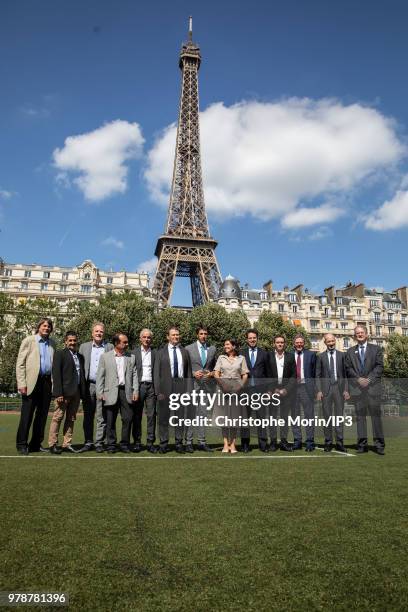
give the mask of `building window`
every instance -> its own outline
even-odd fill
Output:
[[[67,289],[67,286],[65,285],[60,285],[60,292],[64,292],[65,293]]]
[[[342,330],[346,330],[347,328],[347,322],[341,322],[341,328]]]
[[[336,297],[335,299],[336,305],[342,305],[343,303],[343,298],[341,297]]]
[[[28,282],[26,281],[21,281],[21,286],[20,284],[21,289],[26,290],[28,289]]]
[[[69,273],[67,272],[63,272],[62,275],[62,279],[63,281],[67,281],[69,277]]]
[[[357,316],[361,316],[362,312],[362,310],[361,309],[357,309]]]
[[[296,299],[297,295],[292,293],[288,295],[289,300],[290,302],[294,302],[298,301]]]
[[[283,313],[284,311],[284,304],[279,304],[278,307],[278,312]]]
[[[407,320],[406,315],[401,315],[401,325],[404,326],[407,324]]]
[[[91,285],[81,285],[81,292],[84,293],[90,293],[92,288]]]
[[[50,277],[50,272],[48,271],[44,271],[43,274],[43,278],[45,279],[49,279]]]
[[[345,310],[346,309],[342,308],[340,310],[340,318],[344,319],[345,317]]]
[[[325,317],[329,316],[329,312],[330,312],[328,307],[325,307],[324,310],[324,316],[327,316]]]
[[[310,320],[310,325],[312,330],[317,330],[319,326],[319,320]]]
[[[380,322],[380,313],[376,312],[374,314],[374,322]]]
[[[408,336],[408,328],[406,328],[402,330],[402,335],[404,336]]]
[[[388,327],[388,331],[390,335],[391,334],[395,333],[395,327]]]
[[[343,347],[347,349],[348,347],[349,349],[349,338],[344,338],[343,343]]]
[[[48,289],[48,283],[41,283],[41,291],[47,291]]]
[[[31,276],[31,270],[25,270],[24,273],[24,277],[26,278],[30,278]]]
[[[381,336],[382,330],[381,326],[376,326],[376,334],[377,336]]]
[[[7,289],[9,284],[9,281],[5,280],[2,280],[2,287],[3,289]]]
[[[113,277],[109,276],[107,278],[107,284],[113,284]]]
[[[325,329],[329,329],[327,330],[331,329],[331,322],[325,322]]]
[[[310,306],[310,313],[314,313],[315,311],[315,306]]]
[[[4,272],[4,275],[10,277],[12,276],[12,270],[8,268],[6,268]]]
[[[394,322],[394,317],[393,313],[388,313],[388,318],[387,316],[388,323],[393,324]]]
[[[86,280],[90,280],[91,278],[91,274],[88,272],[84,274],[84,279]]]
[[[293,313],[297,313],[297,306],[295,305],[292,306],[292,311]]]
[[[243,299],[247,299],[248,295],[247,291],[243,291],[242,295]],[[112,277],[108,277],[107,282],[109,282],[109,278],[110,278]]]

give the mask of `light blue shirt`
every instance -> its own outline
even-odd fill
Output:
[[[96,380],[97,373],[100,357],[105,351],[105,344],[104,342],[100,345],[92,344],[90,364],[89,371],[89,380],[95,382]]]
[[[40,355],[40,375],[51,375],[52,364],[51,363],[51,356],[49,348],[49,340],[43,338],[37,333],[36,338],[38,343]]]

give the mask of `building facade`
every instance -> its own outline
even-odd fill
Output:
[[[0,262],[0,291],[7,294],[17,301],[38,298],[48,298],[56,300],[63,309],[71,300],[84,300],[92,302],[97,302],[99,298],[110,293],[120,292],[127,290],[138,293],[146,297],[150,297],[149,282],[149,275],[146,273],[128,272],[124,270],[117,272],[100,270],[91,260],[86,260],[79,265],[74,267],[47,266],[36,264],[13,264]]]
[[[345,350],[353,345],[353,329],[359,322],[368,328],[372,342],[383,346],[391,334],[396,333],[408,336],[408,287],[402,287],[393,291],[385,291],[381,288],[369,289],[362,284],[349,283],[342,288],[329,287],[320,295],[311,294],[303,285],[298,285],[291,289],[285,286],[283,290],[275,290],[271,281],[266,282],[262,289],[251,289],[247,286],[241,286],[238,280],[228,275],[223,282],[217,302],[230,312],[241,308],[246,314],[250,322],[254,325],[263,311],[270,311],[278,314],[295,325],[304,327],[309,333],[313,349],[319,351],[324,349],[323,337],[325,333],[332,333],[336,336],[338,349]]]

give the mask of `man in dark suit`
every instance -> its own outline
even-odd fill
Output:
[[[333,334],[329,333],[324,335],[324,340],[327,350],[321,353],[317,357],[316,370],[316,378],[317,400],[322,402],[322,406],[323,416],[326,421],[332,416],[343,416],[344,408],[344,401],[350,399],[348,391],[348,381],[346,377],[345,366],[345,354],[335,348],[336,344],[336,339]],[[344,437],[342,424],[336,424],[334,428],[336,439],[336,450],[343,452],[347,452],[343,442]],[[324,447],[324,452],[330,452],[332,449],[333,437],[333,429],[331,424],[323,427],[325,440]]]
[[[192,373],[194,380],[194,388],[198,391],[202,390],[206,393],[216,392],[212,384],[214,380],[212,376],[216,361],[216,347],[208,345],[208,329],[204,326],[197,326],[196,331],[197,341],[185,347],[190,358]],[[198,441],[198,450],[206,452],[213,452],[213,449],[206,444],[205,427],[200,425],[196,429]],[[185,427],[186,443],[186,452],[190,453],[194,452],[193,443],[193,438],[194,430],[193,426]],[[200,404],[195,412],[192,416],[204,417],[209,416],[206,404]]]
[[[375,451],[380,455],[384,455],[385,444],[381,414],[381,379],[383,372],[383,356],[381,348],[374,344],[368,343],[368,332],[366,326],[358,325],[353,329],[357,345],[347,350],[345,362],[346,372],[349,382],[349,390],[355,409],[357,424],[357,453],[368,452],[367,428],[366,416],[368,413],[371,417]]]
[[[153,332],[149,329],[142,329],[140,333],[140,345],[136,347],[132,352],[135,356],[135,360],[138,376],[139,385],[138,400],[134,405],[134,409],[132,425],[132,433],[134,441],[133,452],[137,453],[142,450],[141,442],[142,434],[142,422],[143,408],[144,406],[147,419],[147,450],[151,453],[156,454],[159,449],[155,446],[156,432],[156,398],[153,381],[153,373],[156,350],[151,348]]]
[[[255,329],[249,329],[246,333],[247,346],[243,349],[241,353],[245,358],[249,371],[246,391],[250,394],[267,392],[267,382],[265,379],[271,378],[270,365],[270,361],[267,351],[258,346],[258,331]],[[250,450],[250,428],[241,428],[241,451],[247,454]],[[258,429],[258,443],[259,449],[263,452],[268,452],[267,435],[267,430],[260,426]],[[265,409],[261,408],[253,415],[257,418],[262,418],[265,414]],[[247,417],[251,416],[251,408],[248,407]]]
[[[106,421],[102,401],[98,400],[96,394],[96,378],[100,356],[104,353],[113,349],[113,345],[104,341],[105,327],[103,323],[99,322],[95,322],[92,327],[92,340],[81,344],[79,352],[84,358],[84,363],[86,386],[86,394],[83,403],[83,424],[85,443],[79,452],[85,452],[93,449],[94,419],[96,413],[96,421],[97,425],[95,439],[95,449],[98,453],[104,451],[103,445],[106,432]]]
[[[288,442],[288,418],[291,404],[296,394],[296,365],[293,353],[285,352],[286,340],[281,334],[274,337],[274,349],[270,354],[270,365],[272,381],[271,386],[273,393],[279,395],[280,401],[279,407],[271,407],[271,414],[277,418],[279,414],[284,423],[280,428],[280,440],[279,447],[281,451],[292,452],[292,447]],[[278,449],[277,436],[277,426],[271,426],[270,431],[271,442],[269,448],[270,452],[274,452]]]
[[[304,418],[308,419],[310,423],[306,428],[306,444],[305,448],[306,452],[312,452],[315,450],[314,435],[314,427],[313,420],[315,416],[314,410],[315,388],[316,360],[316,354],[309,350],[305,349],[305,341],[303,335],[297,334],[294,340],[294,352],[296,367],[297,389],[293,417],[301,417],[301,410],[303,407]],[[302,448],[302,437],[301,424],[292,426],[294,441],[293,450],[297,450]]]
[[[182,393],[190,391],[191,367],[189,356],[186,350],[180,344],[180,330],[176,327],[171,327],[168,331],[167,337],[168,343],[157,351],[154,364],[153,377],[154,388],[157,396],[158,404],[160,445],[159,452],[163,454],[169,452],[169,420],[170,416],[169,397],[172,393]],[[183,440],[183,424],[174,427],[175,434],[176,452],[180,453],[184,453]],[[184,418],[180,407],[176,416],[180,418]]]
[[[51,453],[60,455],[61,451],[57,446],[59,429],[65,414],[62,451],[77,453],[71,444],[74,425],[81,397],[85,397],[85,386],[84,357],[77,352],[78,339],[76,332],[68,331],[64,337],[65,348],[56,352],[53,360],[52,373],[53,387],[52,392],[55,399],[55,410],[52,417],[49,433],[49,448]]]

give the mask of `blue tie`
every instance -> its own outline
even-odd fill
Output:
[[[203,368],[204,368],[207,360],[206,349],[205,345],[203,344],[201,344],[201,360]]]
[[[364,367],[365,357],[365,348],[364,346],[360,346],[359,355],[360,363],[361,367],[361,371],[363,371]]]
[[[251,350],[250,362],[251,360],[251,367],[253,368],[255,364],[255,350],[253,347]]]
[[[178,378],[178,363],[177,352],[177,348],[175,345],[173,348],[174,354],[173,352],[174,357],[173,364],[173,378]]]

